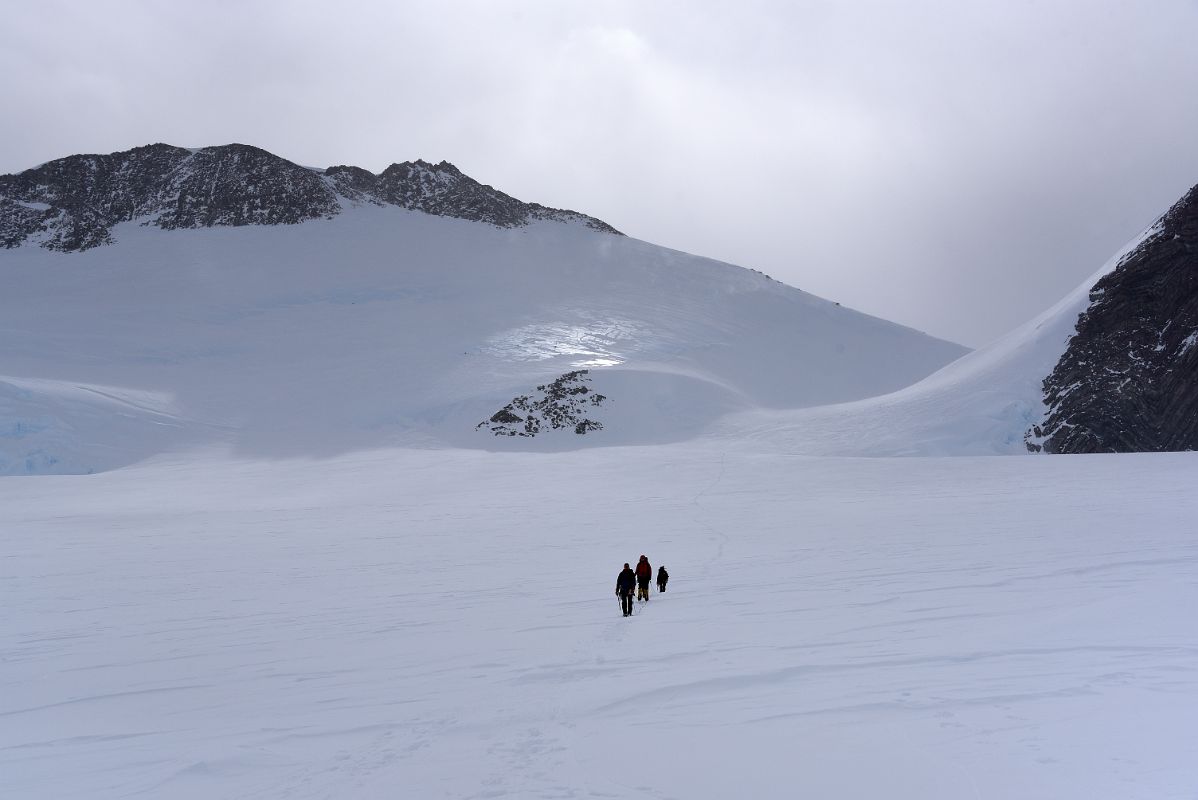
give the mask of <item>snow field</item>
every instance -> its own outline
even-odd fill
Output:
[[[0,355],[0,474],[100,472],[193,446],[229,446],[245,459],[328,457],[386,445],[541,450],[689,440],[727,412],[755,408],[791,408],[863,398],[909,385],[966,352],[962,347],[840,307],[745,269],[573,225],[546,222],[512,230],[396,209],[363,207],[330,219],[294,225],[164,231],[127,223],[116,228],[117,244],[73,254],[28,247],[0,251],[2,348]],[[509,402],[566,372],[593,367],[594,388],[611,398],[602,436],[561,435],[503,441],[474,427]],[[106,396],[162,398],[153,408],[113,405]]]
[[[1198,627],[1198,541],[1194,537],[1196,460],[1192,454],[1008,459],[814,459],[683,444],[548,454],[388,450],[311,460],[166,459],[100,475],[0,481],[0,771],[7,796],[27,798],[584,798],[871,797],[900,798],[1192,798],[1198,785]],[[642,553],[671,572],[670,589],[623,620],[612,590],[619,567]]]

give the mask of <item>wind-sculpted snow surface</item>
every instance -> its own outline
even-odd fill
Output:
[[[0,480],[4,657],[0,661],[0,770],[5,797],[92,800],[127,798],[302,800],[400,798],[885,798],[889,800],[1190,800],[1198,783],[1193,717],[1198,704],[1198,546],[1193,535],[1198,460],[1193,454],[883,460],[809,459],[684,444],[546,454],[400,450],[314,461],[156,463],[92,476]],[[669,590],[623,619],[612,591],[619,566],[642,553],[671,571]]]
[[[192,447],[218,447],[251,457],[326,456],[390,445],[542,450],[676,441],[698,437],[720,416],[750,407],[789,408],[861,398],[910,384],[964,352],[955,345],[839,307],[747,270],[580,226],[541,221],[510,229],[364,202],[335,216],[297,225],[244,225],[166,231],[132,221],[114,228],[115,244],[68,253],[28,246],[0,250],[0,315],[4,329],[0,381],[49,380],[73,387],[109,387],[109,394],[170,396],[171,420],[108,404],[44,414],[32,406],[8,413],[0,401],[0,431],[35,416],[42,427],[0,440],[0,463],[56,472],[100,471]],[[516,397],[582,368],[608,398],[592,436],[495,437],[474,427]]]

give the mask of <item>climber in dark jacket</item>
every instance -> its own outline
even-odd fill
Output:
[[[632,615],[633,600],[633,593],[637,583],[636,575],[627,562],[622,570],[618,575],[615,592],[620,599],[623,616],[627,617]]]
[[[646,556],[641,554],[635,573],[637,582],[637,596],[639,600],[648,601],[649,597],[649,585],[652,579],[653,574],[651,566]]]
[[[656,581],[659,592],[665,592],[669,576],[664,566],[660,566],[658,572]]]

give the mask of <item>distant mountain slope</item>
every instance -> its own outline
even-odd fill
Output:
[[[18,174],[0,176],[0,245],[13,248],[29,241],[53,250],[78,251],[113,242],[113,226],[132,220],[162,229],[288,224],[335,216],[348,204],[392,205],[437,215],[474,220],[502,227],[519,227],[536,220],[579,221],[597,230],[619,233],[607,224],[585,215],[522,202],[468,177],[446,161],[435,165],[420,161],[393,164],[378,176],[358,167],[338,166],[322,171],[302,167],[259,148],[236,144],[194,150],[163,144],[155,144],[106,155],[79,155],[58,159]]]
[[[62,228],[37,233],[64,246],[0,248],[0,315],[4,328],[0,381],[11,386],[71,386],[69,404],[40,393],[0,395],[0,471],[98,471],[180,448],[216,446],[259,457],[312,457],[386,445],[550,450],[586,446],[664,442],[695,437],[726,413],[756,408],[795,408],[858,399],[906,386],[963,354],[964,348],[836,305],[747,270],[612,234],[585,217],[523,205],[528,217],[501,219],[495,206],[476,207],[480,221],[461,220],[471,202],[453,188],[473,185],[450,168],[421,166],[373,177],[337,167],[321,175],[299,167],[257,184],[258,205],[208,201],[157,207],[151,217],[109,178],[120,214],[133,217],[99,233]],[[477,426],[517,399],[576,369],[589,369],[588,384],[605,398],[585,436],[545,424],[537,437],[499,437]],[[234,224],[249,220],[291,221],[331,184],[341,211],[299,224]],[[161,403],[113,405],[105,396],[161,398]],[[178,196],[224,198],[226,189],[212,189]],[[106,433],[107,418],[120,418],[120,436]],[[396,187],[437,182],[411,195]],[[64,253],[65,242],[92,244]],[[302,201],[288,206],[294,185]],[[223,172],[208,176],[224,188]]]
[[[1066,298],[1033,321],[913,385],[893,393],[846,404],[788,412],[751,412],[727,422],[721,432],[756,439],[762,446],[813,455],[977,455],[1034,451],[1068,452],[1180,450],[1198,447],[1198,294],[1198,186]]]

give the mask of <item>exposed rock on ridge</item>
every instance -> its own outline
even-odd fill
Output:
[[[1198,185],[1157,221],[1156,231],[1090,290],[1090,305],[1080,317],[1064,354],[1043,384],[1047,414],[1043,423],[1027,433],[1028,449],[1057,453],[1174,451],[1198,449]]]
[[[0,176],[0,245],[10,248],[29,242],[62,252],[83,250],[113,242],[112,227],[133,220],[165,229],[223,226],[291,224],[333,216],[352,204],[394,205],[431,214],[483,222],[500,227],[519,227],[538,220],[581,223],[599,231],[618,234],[612,226],[582,214],[522,202],[470,178],[445,161],[435,165],[422,161],[393,164],[378,176],[358,167],[338,166],[321,171],[305,168],[255,147],[237,144],[191,150],[160,143],[107,155],[78,155],[56,160],[18,174]]]
[[[588,407],[599,407],[607,398],[587,386],[589,370],[576,370],[562,375],[549,384],[537,386],[539,398],[523,395],[515,398],[489,418],[476,426],[476,431],[487,427],[495,436],[522,437],[533,437],[545,430],[573,429],[577,435],[604,429],[602,423],[585,417]]]

